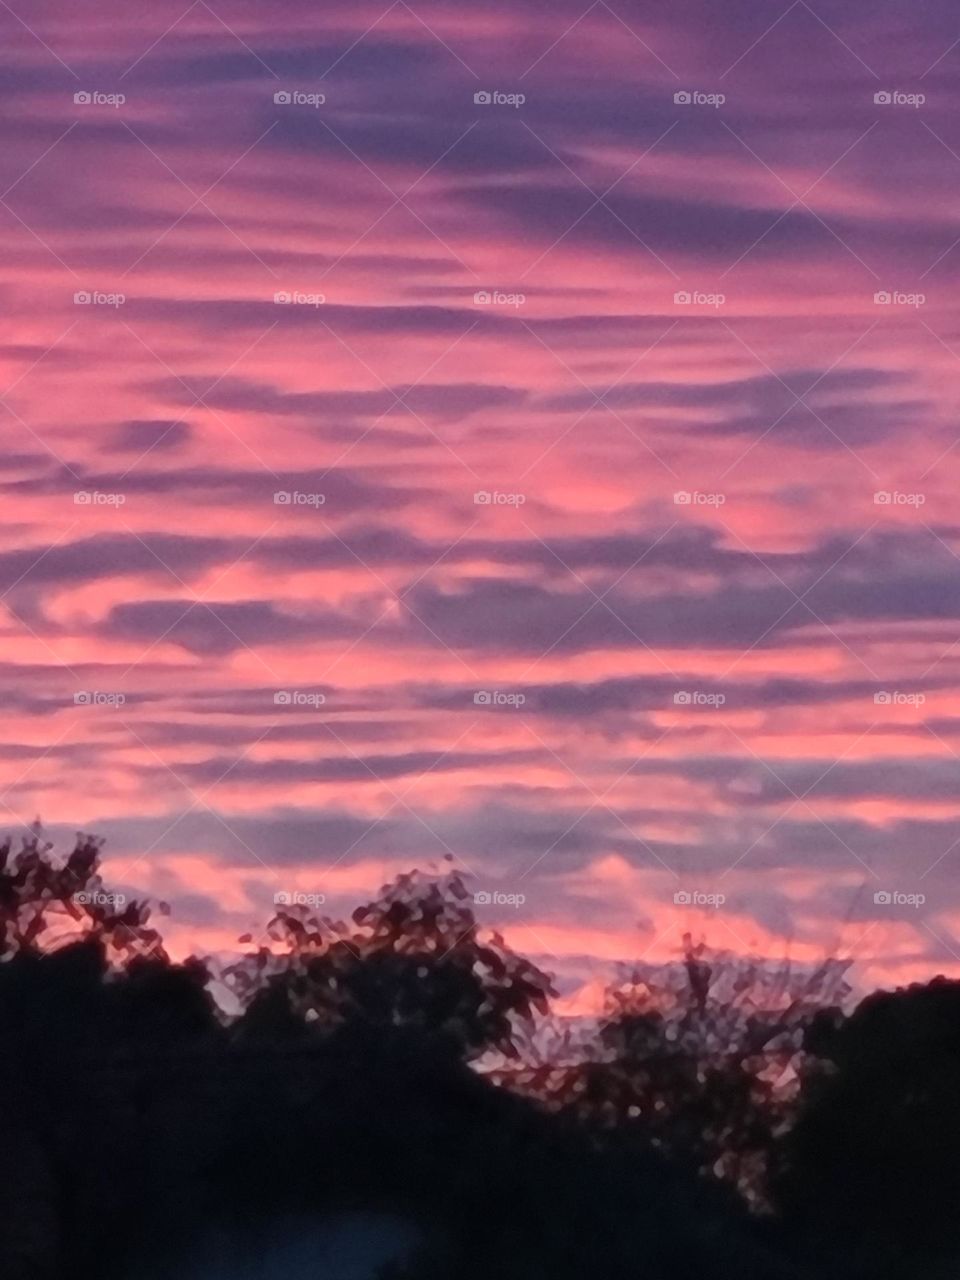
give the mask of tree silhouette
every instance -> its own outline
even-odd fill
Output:
[[[377,899],[354,910],[350,923],[331,921],[299,906],[280,909],[267,927],[274,948],[263,948],[228,970],[227,978],[238,997],[249,1006],[246,1027],[268,1025],[284,1034],[296,1034],[298,1023],[326,1029],[345,1024],[381,1030],[404,1027],[446,1041],[458,1054],[473,1056],[490,1049],[513,1055],[538,1014],[546,1014],[553,990],[549,976],[509,948],[497,932],[486,935],[475,918],[463,880],[453,872],[437,879],[414,872],[401,875],[382,889]]]
[[[106,892],[99,870],[102,841],[78,832],[75,846],[61,866],[51,855],[52,844],[44,840],[39,821],[23,839],[20,851],[14,855],[10,838],[0,844],[0,960],[52,947],[67,938],[97,938],[119,960],[148,955],[164,960],[160,934],[148,925],[150,910],[144,902],[127,901],[120,895]]]
[[[563,1280],[703,1277],[772,1280],[798,1276],[785,1258],[801,1259],[803,1280],[938,1280],[959,1273],[960,1235],[954,1212],[960,1187],[960,984],[944,980],[869,998],[847,1017],[845,963],[831,960],[815,972],[714,952],[687,937],[679,963],[630,969],[610,988],[595,1043],[563,1066],[549,1057],[551,978],[476,921],[464,881],[457,875],[402,874],[343,922],[284,905],[267,925],[266,940],[222,968],[206,961],[171,962],[145,903],[106,892],[100,872],[100,841],[84,836],[59,860],[35,828],[18,849],[0,846],[0,1277],[12,1280],[177,1280],[210,1230],[226,1232],[241,1269],[247,1252],[269,1255],[271,1235],[291,1215],[335,1215],[344,1205],[399,1216],[423,1237],[419,1257],[392,1271],[406,1280]],[[229,983],[242,1012],[229,1017],[213,1000],[214,978]],[[493,1062],[520,1055],[520,1064],[493,1074]],[[745,1204],[768,1215],[748,1221]]]
[[[589,1067],[581,1106],[614,1125],[636,1122],[657,1148],[707,1174],[731,1182],[756,1206],[766,1205],[767,1168],[778,1136],[790,1122],[805,1028],[827,1000],[846,997],[845,962],[828,962],[813,973],[794,970],[787,964],[725,954],[711,955],[704,944],[684,935],[683,964],[649,972],[632,971],[608,990],[599,1041],[607,1055]]]
[[[811,1025],[806,1041],[809,1052],[798,1121],[783,1141],[775,1187],[778,1204],[804,1236],[817,1242],[823,1255],[839,1256],[846,1275],[905,1278],[924,1275],[934,1259],[948,1259],[953,1269],[960,1251],[960,1159],[960,983],[941,978],[893,992],[878,992],[864,999],[849,1018],[836,1009],[824,1009]]]

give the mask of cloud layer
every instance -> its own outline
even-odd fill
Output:
[[[817,958],[832,948],[855,957],[863,983],[960,970],[960,687],[958,523],[960,51],[952,5],[823,0],[772,11],[768,5],[519,3],[354,5],[250,4],[64,6],[45,2],[2,14],[1,300],[10,323],[1,353],[4,525],[0,553],[0,681],[6,714],[0,815],[11,831],[42,814],[57,829],[91,828],[107,836],[111,873],[174,903],[178,946],[225,947],[292,887],[324,893],[334,911],[406,866],[455,860],[481,889],[523,895],[522,907],[480,909],[577,991],[620,960],[671,953],[690,928],[718,945]],[[724,907],[705,914],[682,895],[723,893]]]

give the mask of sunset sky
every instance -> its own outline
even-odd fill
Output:
[[[617,961],[674,956],[687,929],[718,947],[810,961],[849,954],[864,986],[960,971],[960,13],[949,0],[583,2],[247,3],[0,0],[3,531],[0,555],[1,825],[13,834],[40,815],[59,849],[80,829],[102,835],[110,885],[170,901],[174,950],[225,950],[271,915],[276,893],[321,894],[337,916],[402,870],[454,862],[491,901],[477,912],[559,977],[570,1010],[586,1009]]]

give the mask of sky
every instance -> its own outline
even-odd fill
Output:
[[[271,916],[277,895],[302,895],[338,916],[404,869],[454,866],[468,875],[480,917],[559,977],[567,1011],[589,1011],[617,963],[674,957],[686,931],[719,948],[812,962],[849,955],[863,987],[960,972],[960,526],[955,505],[960,471],[960,15],[948,0],[610,2],[245,3],[0,0],[1,470],[4,518],[0,546],[0,825],[13,834],[38,817],[63,850],[78,829],[103,835],[109,884],[170,902],[174,949],[224,950]]]

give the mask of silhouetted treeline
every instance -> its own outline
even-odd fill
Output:
[[[714,955],[688,937],[676,966],[631,971],[611,986],[594,1038],[563,1045],[550,1018],[552,979],[475,920],[467,890],[458,876],[402,875],[344,923],[285,907],[265,926],[265,941],[223,965],[209,959],[172,963],[145,902],[119,903],[99,877],[99,844],[87,836],[61,861],[35,832],[18,852],[0,846],[0,1275],[11,1280],[192,1280],[189,1260],[213,1246],[248,1260],[236,1275],[260,1276],[252,1263],[300,1224],[371,1214],[406,1224],[416,1247],[381,1273],[385,1280],[562,1280],[601,1276],[606,1280],[924,1280],[960,1274],[956,1202],[960,1140],[960,984],[944,981],[871,997],[847,1014],[844,965],[832,961],[812,975],[765,962]],[[213,992],[228,990],[241,1012],[228,1016]]]

